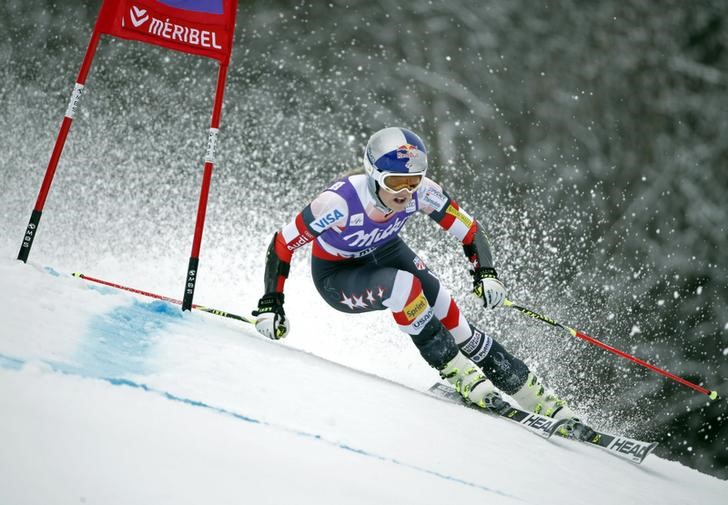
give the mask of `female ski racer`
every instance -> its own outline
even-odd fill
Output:
[[[512,355],[499,343],[467,320],[447,289],[438,278],[398,235],[409,218],[418,212],[424,213],[459,240],[471,265],[475,292],[487,308],[498,307],[506,297],[506,291],[493,266],[490,246],[478,222],[460,207],[441,187],[426,176],[428,165],[426,148],[420,137],[405,128],[391,127],[376,132],[368,141],[363,158],[365,173],[343,178],[321,193],[289,223],[275,233],[267,252],[265,272],[265,294],[258,302],[256,329],[271,340],[285,337],[290,329],[284,311],[284,284],[288,275],[293,251],[312,241],[312,276],[317,290],[327,303],[337,310],[352,314],[377,310],[390,309],[399,328],[410,336],[424,359],[467,400],[483,408],[492,407],[500,397],[499,390],[509,394],[522,408],[558,419],[576,419],[576,415],[565,403],[544,387],[523,361]]]

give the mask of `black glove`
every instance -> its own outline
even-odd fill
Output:
[[[474,279],[474,287],[473,291],[478,297],[482,298],[486,308],[494,308],[501,304],[506,297],[506,292],[504,284],[497,278],[497,273],[494,268],[486,267],[480,267],[470,271]]]
[[[289,331],[289,323],[287,319],[283,308],[284,298],[283,293],[267,293],[258,301],[258,309],[251,312],[257,318],[255,324],[257,331],[270,339],[277,340],[285,337]]]

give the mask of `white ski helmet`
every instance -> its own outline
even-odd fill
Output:
[[[380,186],[391,192],[399,191],[408,187],[410,192],[414,191],[426,174],[428,165],[427,160],[427,152],[423,141],[414,133],[406,129],[397,127],[390,127],[378,131],[370,137],[365,149],[363,160],[366,173]],[[412,181],[420,181],[415,184],[401,184],[392,182],[405,179]]]

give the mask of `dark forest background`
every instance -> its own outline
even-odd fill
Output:
[[[500,274],[516,299],[696,383],[728,396],[728,4],[723,0],[603,1],[330,0],[323,2],[241,1],[222,126],[222,149],[218,179],[224,188],[218,206],[250,208],[250,201],[281,219],[338,174],[357,164],[366,137],[381,126],[402,125],[419,132],[429,145],[432,177],[449,188],[486,227]],[[678,384],[513,314],[493,321],[493,332],[519,354],[548,356],[544,373],[562,392],[600,412],[603,425],[617,419],[629,421],[631,435],[660,441],[659,454],[722,478],[728,478],[728,408]],[[36,167],[26,180],[36,191],[56,120],[60,120],[101,2],[5,0],[0,6],[0,52],[5,153],[0,181],[10,186],[19,164]],[[201,157],[200,145],[176,145],[165,123],[200,131],[200,144],[204,143],[215,73],[213,62],[134,43],[104,40],[89,79],[90,97],[81,109],[94,110],[107,133],[123,138],[141,129],[155,144],[144,164],[179,167],[181,160]],[[95,143],[107,161],[134,163],[136,154]],[[142,180],[124,183],[144,199],[151,186]],[[94,164],[99,156],[78,146],[75,159]],[[425,244],[430,228],[415,226],[409,237]],[[14,129],[26,115],[43,127],[38,130]],[[209,233],[219,242],[236,232],[232,226]],[[536,331],[541,339],[518,338]],[[277,209],[286,195],[286,212]],[[28,144],[21,156],[15,147]],[[145,106],[145,116],[133,110]]]

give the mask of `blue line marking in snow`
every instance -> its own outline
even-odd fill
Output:
[[[170,324],[182,319],[182,313],[170,304],[162,301],[143,302],[133,299],[131,305],[118,307],[106,313],[98,314],[91,319],[86,335],[76,357],[77,362],[84,375],[102,378],[110,376],[144,375],[150,372],[149,356],[155,348],[158,332]]]
[[[6,355],[0,354],[0,368],[15,370],[20,370],[26,362]]]
[[[182,397],[171,393],[150,387],[145,384],[122,378],[98,377],[92,377],[106,382],[115,386],[123,386],[137,388],[149,393],[157,394],[169,400],[179,402],[194,407],[204,409],[250,423],[282,430],[300,436],[323,442],[334,447],[363,456],[394,464],[420,472],[445,480],[482,490],[491,493],[521,501],[522,499],[502,491],[422,467],[397,460],[393,458],[377,454],[342,443],[329,440],[318,434],[301,431],[278,425],[231,411],[223,408],[214,406],[201,401]],[[8,369],[20,370],[26,361],[0,354],[0,367]],[[45,362],[53,367],[56,372],[88,378],[88,376],[65,366],[59,368],[53,363]]]
[[[115,386],[126,386],[141,389],[147,392],[153,393],[161,395],[170,400],[180,402],[191,406],[204,408],[222,414],[234,417],[234,418],[257,424],[268,424],[255,419],[220,408],[209,405],[203,402],[178,396],[171,393],[151,388],[144,384],[138,383],[128,379],[106,378],[101,379]]]

